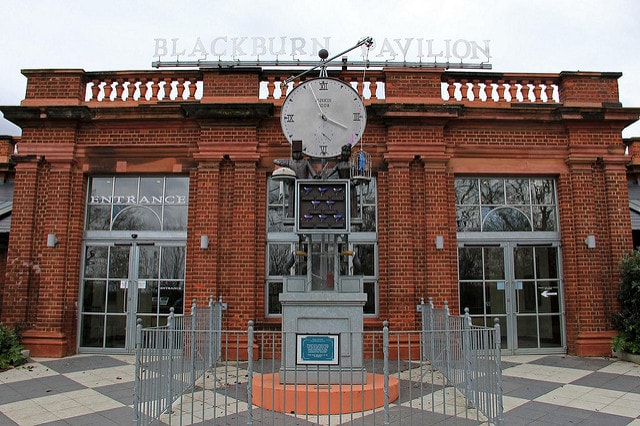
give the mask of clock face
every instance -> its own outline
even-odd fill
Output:
[[[333,78],[316,78],[304,82],[293,89],[286,98],[283,104],[281,112],[281,124],[284,134],[290,143],[295,140],[302,140],[303,152],[310,157],[329,158],[340,155],[342,146],[349,144],[354,147],[361,138],[366,125],[366,110],[360,96],[349,84]]]

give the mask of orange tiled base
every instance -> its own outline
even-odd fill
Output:
[[[384,375],[367,373],[367,383],[363,385],[341,385],[337,384],[325,385],[287,384],[286,387],[279,382],[279,373],[272,374],[256,375],[252,381],[252,403],[265,409],[280,412],[316,415],[339,414],[369,410],[380,407],[384,405]],[[389,402],[395,401],[398,397],[398,378],[389,377]]]

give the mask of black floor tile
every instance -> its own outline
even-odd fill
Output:
[[[73,372],[89,370],[94,370],[102,368],[108,368],[129,365],[128,363],[109,356],[82,356],[65,358],[41,362],[41,364],[52,370],[63,374]]]
[[[525,399],[529,400],[533,400],[538,397],[558,388],[563,384],[543,381],[509,376],[502,378],[502,383],[503,395]]]
[[[603,389],[627,392],[640,393],[640,379],[636,377],[610,373],[598,372],[597,371],[574,381],[571,384],[584,386],[595,387]]]
[[[602,358],[590,358],[571,356],[565,356],[559,355],[557,356],[547,356],[533,361],[529,364],[550,366],[555,367],[579,369],[585,370],[596,371],[609,365],[615,361]]]
[[[10,418],[6,416],[2,413],[0,413],[0,425],[5,426],[15,426],[19,425],[17,423],[12,421]],[[0,398],[0,400],[5,401]]]
[[[93,388],[93,390],[98,392],[125,405],[132,405],[134,396],[134,382],[126,382],[124,383],[119,383]]]
[[[35,378],[34,379],[8,383],[2,386],[11,389],[23,397],[20,399],[30,399],[68,392],[77,390],[86,389],[86,387],[70,379],[60,375],[56,375],[52,376],[48,376]]]

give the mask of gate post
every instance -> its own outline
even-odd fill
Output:
[[[133,423],[138,426],[140,423],[139,407],[140,403],[141,383],[142,379],[141,375],[142,367],[142,319],[138,318],[136,321],[136,335],[135,352],[136,356],[135,369],[134,398],[134,416]]]
[[[475,396],[471,364],[472,363],[471,350],[471,345],[473,337],[471,330],[471,319],[469,313],[469,307],[464,307],[463,330],[463,345],[465,369],[464,372],[465,376],[466,394],[467,402],[468,406],[473,407],[475,406]]]
[[[389,336],[388,321],[384,320],[383,323],[383,364],[384,386],[384,425],[390,425],[389,400],[389,367],[388,363],[389,359]]]
[[[450,337],[450,313],[447,300],[444,301],[445,325],[445,356],[446,370],[447,378],[448,382],[451,382],[452,375],[451,374],[451,357],[450,344],[451,346]]]
[[[209,299],[209,316],[208,318],[209,322],[208,327],[208,364],[207,369],[212,369],[213,365],[213,352],[214,348],[213,337],[213,324],[214,306],[213,295],[211,295]]]
[[[167,321],[168,329],[168,352],[167,357],[168,361],[167,384],[167,394],[166,396],[167,400],[166,404],[167,408],[167,412],[169,415],[172,414],[172,392],[173,370],[173,354],[174,346],[175,316],[174,309],[175,308],[171,307],[169,316]],[[160,357],[160,353],[158,356]]]
[[[495,332],[494,338],[495,340],[495,349],[496,353],[495,362],[496,373],[497,379],[496,378],[497,388],[497,397],[498,401],[497,426],[504,426],[504,417],[503,396],[501,366],[501,330],[498,317],[494,318]]]
[[[247,421],[247,425],[253,425],[252,410],[252,390],[253,368],[253,354],[254,328],[253,329],[254,323],[251,319],[248,323],[248,331],[247,336],[248,344],[247,348],[248,356],[248,377],[247,386],[248,400],[247,398],[248,406]]]
[[[191,347],[191,375],[190,382],[192,389],[195,388],[196,374],[196,365],[195,367],[196,359],[196,339],[197,317],[197,307],[196,300],[194,297],[191,310]]]

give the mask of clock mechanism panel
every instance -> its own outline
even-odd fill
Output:
[[[296,232],[315,233],[333,233],[337,231],[348,232],[350,223],[349,192],[349,180],[336,180],[332,179],[323,181],[313,180],[298,180],[296,188]]]

